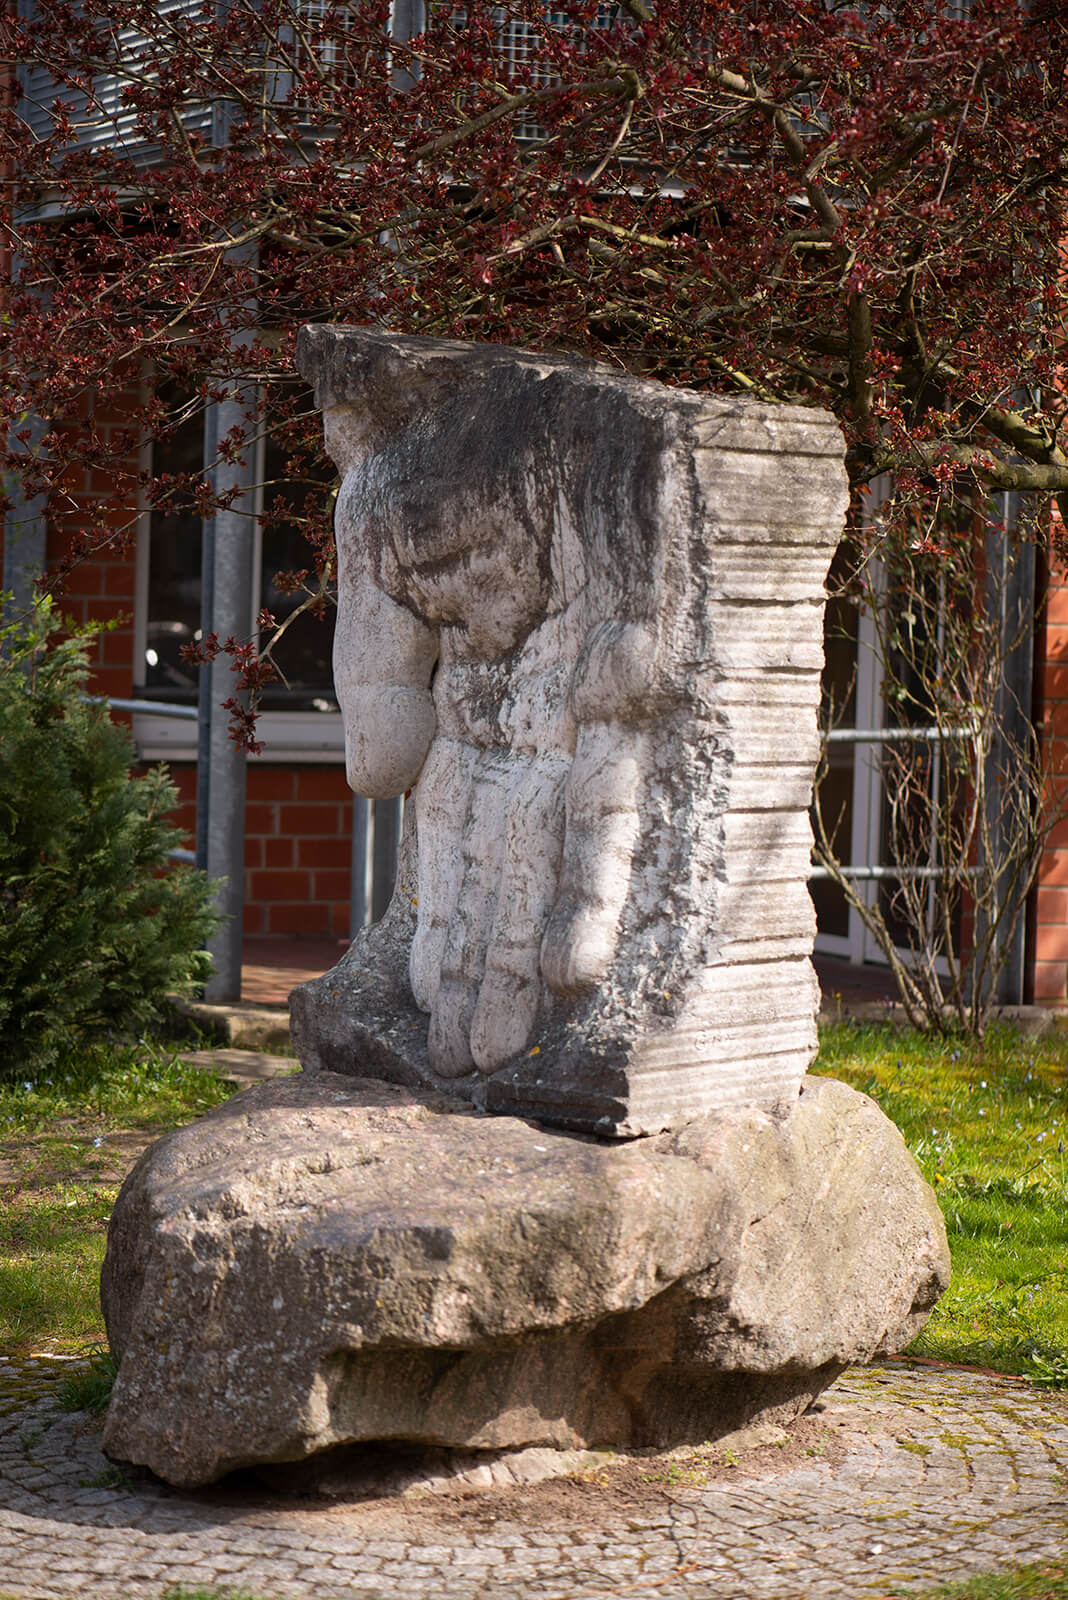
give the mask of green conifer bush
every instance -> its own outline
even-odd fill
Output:
[[[28,617],[0,626],[0,1077],[25,1076],[46,1068],[84,1035],[138,1031],[158,1015],[165,995],[203,981],[211,967],[203,947],[217,920],[207,876],[167,860],[181,838],[168,816],[178,795],[164,767],[134,777],[135,748],[127,731],[111,721],[106,707],[85,698],[92,630],[61,631],[60,618],[49,599],[41,599]]]

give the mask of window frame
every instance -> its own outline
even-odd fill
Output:
[[[295,708],[267,710],[259,715],[257,736],[264,746],[261,754],[248,756],[250,761],[262,765],[286,763],[339,765],[345,763],[344,734],[340,710],[322,711]],[[192,720],[147,712],[133,713],[132,729],[139,756],[143,761],[196,762],[198,755],[197,725]],[[133,653],[134,696],[143,697],[145,655],[147,647],[149,579],[151,556],[151,510],[141,498],[137,518]],[[253,464],[255,529],[254,533],[252,615],[255,619],[260,610],[263,579],[263,531],[259,519],[263,509],[266,439],[262,432],[256,440]],[[151,475],[153,463],[153,440],[147,436],[140,445],[138,466],[144,482]]]

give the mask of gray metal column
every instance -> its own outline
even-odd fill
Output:
[[[424,32],[426,28],[426,0],[393,0],[390,21],[390,35],[401,44]],[[405,65],[402,57],[394,59],[391,76],[393,87],[400,92],[408,92],[421,75],[419,64]]]
[[[211,790],[211,732],[214,708],[212,674],[202,666],[198,681],[198,719],[196,821],[196,863],[199,870],[208,871],[208,826]],[[202,520],[201,553],[201,602],[200,621],[201,637],[206,638],[212,633],[214,616],[215,521],[213,517]],[[203,448],[205,477],[213,473],[217,448],[216,407],[212,404],[205,413]]]
[[[350,874],[350,938],[354,939],[371,921],[374,876],[373,869],[374,819],[372,803],[362,796],[353,795],[352,851]]]
[[[401,798],[371,801],[354,795],[350,892],[350,937],[354,939],[360,931],[383,917],[388,908],[396,881],[404,802]]]
[[[17,616],[32,606],[35,579],[44,572],[46,560],[46,496],[40,495],[27,499],[22,492],[21,481],[17,478],[7,484],[7,491],[11,504],[4,521],[2,591],[13,595],[12,615]],[[20,454],[33,455],[38,450],[46,428],[45,420],[32,415],[14,426],[13,433],[29,430],[30,438],[26,441],[12,440],[13,446]]]
[[[234,695],[236,678],[231,657],[221,652],[212,664],[202,669],[200,700],[197,858],[211,877],[222,879],[217,901],[224,920],[209,944],[215,970],[205,989],[205,998],[214,1002],[240,999],[243,930],[246,755],[228,736],[229,716],[222,703]],[[231,637],[242,643],[252,636],[255,534],[254,465],[251,452],[238,462],[217,461],[218,441],[243,423],[253,395],[239,384],[227,399],[209,406],[205,429],[205,457],[218,495],[237,490],[232,504],[216,513],[204,526],[204,633],[214,632],[222,645]]]
[[[404,801],[398,797],[374,802],[374,826],[373,849],[374,875],[372,906],[372,918],[376,922],[384,916],[391,900],[396,881]]]

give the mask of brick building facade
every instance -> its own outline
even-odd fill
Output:
[[[1052,831],[1044,854],[1030,909],[1028,933],[1028,998],[1039,1004],[1068,1005],[1068,816]],[[1043,731],[1046,759],[1055,777],[1057,796],[1063,804],[1068,778],[1068,577],[1056,571],[1048,584],[1046,604],[1036,635],[1034,715]]]
[[[324,680],[319,693],[310,685],[303,705],[275,706],[263,720],[264,754],[248,760],[245,839],[244,930],[250,937],[332,939],[349,933],[353,803],[345,783],[339,718]],[[113,525],[126,541],[74,566],[63,592],[63,605],[76,618],[107,621],[112,627],[98,639],[93,689],[109,697],[195,698],[192,683],[171,691],[145,671],[149,653],[163,651],[152,638],[150,567],[154,538],[167,537],[142,516],[139,527],[126,527],[113,479],[97,471],[80,480],[69,480],[47,513],[47,535],[34,554],[53,570],[66,553],[66,528],[76,529],[88,508],[107,513],[115,495]],[[1029,907],[1021,998],[1068,1005],[1068,819],[1052,834]],[[1056,771],[1068,774],[1068,585],[1056,581],[1035,633],[1033,713]],[[179,818],[192,843],[197,789],[194,741],[189,725],[138,714],[132,718],[134,738],[145,761],[166,757],[181,795]],[[886,866],[879,835],[881,799],[876,758],[852,755],[836,774],[851,791],[853,865]],[[822,886],[814,891],[822,913],[818,948],[857,963],[875,959],[869,937]],[[77,148],[88,149],[110,142],[127,126],[117,79],[101,89],[107,114],[86,115],[78,125]],[[24,86],[26,123],[34,137],[45,138],[51,129],[51,79],[36,67]],[[118,390],[93,400],[93,423],[105,438],[128,425],[130,396]],[[420,32],[427,12],[416,0],[393,0],[390,25],[396,39]],[[185,127],[211,138],[216,108],[199,102],[184,109]],[[878,683],[871,682],[865,708],[856,695],[856,728],[877,727],[881,710]],[[185,552],[199,547],[195,529],[173,540]],[[185,635],[197,601],[186,594]],[[131,457],[127,477],[143,468],[144,457]],[[184,579],[188,591],[197,588],[187,562]],[[37,510],[38,529],[46,526],[44,512]],[[6,571],[16,565],[7,551]],[[13,77],[4,92],[16,92]]]
[[[353,803],[345,778],[340,715],[330,708],[324,714],[274,711],[265,716],[265,752],[248,761],[245,824],[244,932],[247,936],[292,939],[343,939],[350,933],[350,888]],[[105,622],[110,626],[97,639],[90,693],[126,700],[146,694],[147,565],[154,531],[147,516],[132,528],[106,473],[70,472],[47,517],[45,571],[55,571],[70,552],[73,533],[88,520],[101,518],[116,530],[117,543],[74,564],[57,593],[63,612],[75,620]],[[129,723],[144,760],[166,759],[181,798],[176,817],[192,849],[196,826],[196,725],[141,714],[115,713]],[[93,408],[93,427],[104,436],[129,430],[129,403],[139,392],[132,389],[112,395]],[[158,696],[194,703],[195,691],[177,695],[163,687]],[[329,623],[314,622],[324,635],[323,654],[329,655]],[[129,471],[136,472],[137,456],[132,456]]]

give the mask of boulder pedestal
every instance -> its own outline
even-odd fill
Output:
[[[655,1447],[711,1439],[755,1420],[790,1421],[847,1365],[905,1347],[949,1279],[945,1232],[936,1203],[896,1130],[869,1099],[832,1080],[807,1078],[796,1105],[781,1115],[745,1107],[702,1118],[661,1137],[610,1145],[467,1109],[436,1095],[325,1072],[262,1084],[153,1146],[127,1179],[112,1219],[102,1293],[109,1338],[120,1365],[103,1444],[113,1459],[141,1464],[183,1488],[206,1484],[239,1467],[300,1460],[340,1444],[379,1439],[492,1450],[530,1445]]]

